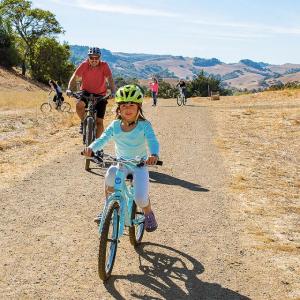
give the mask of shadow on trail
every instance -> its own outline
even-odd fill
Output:
[[[128,299],[171,299],[182,299],[237,300],[251,300],[249,298],[229,289],[223,287],[216,283],[203,282],[197,277],[205,271],[203,265],[198,261],[185,253],[168,246],[148,242],[140,245],[137,251],[139,255],[140,265],[139,267],[143,274],[131,274],[124,276],[112,275],[105,285],[106,289],[114,298],[119,300]],[[131,294],[122,296],[116,287],[116,283],[127,285],[126,280],[138,288],[130,290]],[[146,287],[149,290],[148,295],[143,291]],[[140,285],[143,289],[140,293],[138,289]]]
[[[160,105],[156,106],[159,108],[160,107],[177,108],[182,107],[180,106],[179,106],[176,104],[173,105]],[[197,105],[191,104],[187,104],[184,106],[191,107],[198,107],[200,108],[207,107],[209,106],[200,105],[202,104]]]
[[[156,183],[168,185],[176,185],[181,186],[187,189],[194,191],[208,192],[209,190],[203,187],[201,187],[201,185],[183,180],[166,174],[160,173],[153,171],[149,171],[150,181],[152,183]]]

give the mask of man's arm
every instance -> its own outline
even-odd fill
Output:
[[[110,76],[107,78],[109,85],[109,87],[111,91],[113,98],[115,95],[115,91],[116,93],[115,86],[112,76]]]
[[[68,90],[72,90],[72,89],[74,86],[76,91],[78,89],[77,84],[77,83],[81,81],[82,78],[76,75],[76,70],[71,77],[68,84]]]

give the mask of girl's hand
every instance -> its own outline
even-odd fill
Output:
[[[89,157],[91,157],[93,152],[91,148],[86,147],[83,151],[83,155]]]
[[[151,155],[147,158],[146,163],[148,165],[155,165],[157,163],[158,157],[157,155]]]

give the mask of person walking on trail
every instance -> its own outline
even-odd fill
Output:
[[[53,79],[49,80],[49,84],[52,89],[49,93],[49,96],[53,89],[54,92],[55,90],[55,94],[53,98],[53,103],[54,101],[56,105],[56,109],[58,109],[60,105],[61,105],[64,100],[63,95],[61,88]]]
[[[84,62],[83,61],[75,71],[71,77],[68,86],[67,95],[72,95],[71,87],[73,83],[81,81],[80,91],[83,91],[84,95],[88,96],[91,94],[95,94],[95,96],[105,96],[107,92],[107,82],[111,91],[111,98],[113,98],[115,94],[115,87],[111,71],[109,65],[105,62],[100,60],[101,54],[101,50],[97,47],[90,47],[88,51],[88,58]],[[104,130],[103,120],[105,115],[106,109],[107,101],[98,101],[95,108],[97,112],[96,125],[97,129],[96,134],[97,139],[101,135]],[[76,104],[76,111],[78,115],[81,120],[80,131],[79,131],[82,135],[83,127],[83,122],[85,114],[85,109],[87,106],[87,101],[82,98]]]
[[[159,144],[153,129],[151,123],[145,119],[142,110],[143,95],[140,88],[135,85],[127,85],[118,89],[115,99],[117,105],[116,114],[116,118],[106,129],[103,134],[84,150],[84,155],[91,157],[93,152],[102,149],[110,140],[114,140],[116,156],[118,159],[122,158],[127,160],[134,159],[138,157],[146,160],[146,165],[142,167],[125,166],[126,170],[126,175],[133,174],[133,181],[135,192],[135,201],[137,205],[143,209],[145,216],[145,228],[148,232],[156,230],[157,224],[149,199],[149,173],[147,165],[153,165],[157,163],[159,152]],[[113,165],[107,171],[105,178],[105,194],[106,200],[113,190],[117,168],[118,167]],[[94,220],[98,223],[101,218],[101,214]]]
[[[158,82],[156,78],[154,78],[153,77],[152,82],[149,83],[149,86],[151,91],[153,102],[152,106],[156,106],[157,105],[157,101],[158,91],[159,87]]]
[[[179,90],[180,88],[182,92],[186,100],[187,100],[187,88],[186,83],[184,79],[180,79],[178,83],[177,82],[176,86]]]

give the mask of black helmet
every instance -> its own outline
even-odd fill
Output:
[[[88,51],[88,55],[99,55],[100,57],[101,53],[100,48],[96,47],[90,47]]]

